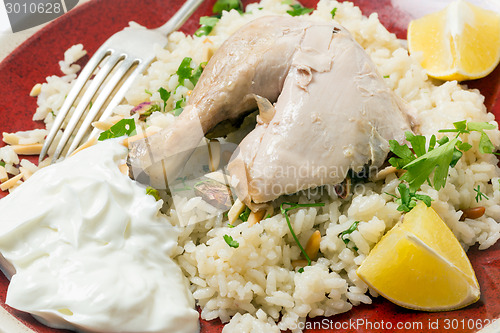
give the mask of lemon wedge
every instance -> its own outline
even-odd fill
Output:
[[[443,311],[456,309],[464,307],[477,301],[480,295],[479,285],[472,267],[464,251],[455,236],[434,210],[420,203],[410,212],[405,215],[404,220],[400,222],[383,237],[372,250],[357,271],[358,276],[381,295],[398,305],[412,309],[428,311]]]
[[[456,80],[460,81],[484,77],[493,71],[500,61],[500,14],[473,5],[463,0],[457,0],[441,11],[429,14],[419,19],[410,22],[408,29],[408,47],[411,54],[419,52],[423,53],[421,64],[431,77],[444,80]]]

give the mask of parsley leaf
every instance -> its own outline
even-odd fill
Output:
[[[426,152],[426,137],[422,135],[415,135],[408,131],[405,134],[406,138],[412,145],[413,150],[416,156],[419,157],[425,154]]]
[[[409,182],[409,191],[416,192],[422,184],[428,180],[432,172],[434,172],[433,184],[434,188],[438,190],[445,185],[449,167],[455,165],[462,154],[455,146],[460,141],[456,138],[450,141],[446,136],[436,142],[441,145],[426,152],[425,145],[426,140],[425,136],[417,135],[407,132],[406,137],[411,144],[415,154],[415,156],[409,147],[405,145],[400,145],[396,140],[390,140],[390,150],[400,158],[392,157],[389,161],[391,165],[399,169],[403,169],[408,171],[399,179]]]
[[[455,167],[465,151],[467,151],[473,147],[469,143],[461,141],[459,136],[472,131],[481,132],[481,137],[478,150],[483,153],[488,153],[497,154],[494,150],[495,148],[484,130],[494,129],[497,126],[484,122],[471,122],[469,123],[465,120],[453,123],[455,129],[446,129],[438,131],[444,133],[446,132],[457,133],[453,140],[444,135],[439,141],[434,135],[430,138],[427,152],[426,149],[426,140],[424,136],[419,135],[415,135],[410,132],[406,132],[406,138],[410,142],[413,152],[407,145],[401,145],[394,140],[390,140],[390,150],[398,157],[393,157],[389,159],[390,164],[398,169],[402,169],[408,171],[399,178],[408,182],[410,192],[415,193],[420,187],[426,181],[437,190],[445,186],[448,174],[449,167]],[[430,176],[434,171],[433,184],[430,181]]]
[[[243,222],[246,222],[248,219],[251,212],[251,211],[247,206],[244,212],[243,212],[239,215],[239,219]]]
[[[325,205],[324,203],[301,204],[289,203],[290,202],[285,202],[281,204],[280,209],[281,213],[283,214],[285,218],[290,231],[296,243],[304,256],[307,260],[308,262],[308,266],[310,266],[312,262],[302,246],[291,225],[290,219],[288,215],[288,211],[303,207],[321,207]],[[299,272],[303,272],[303,269],[299,269]],[[284,208],[285,205],[289,206],[288,208]]]
[[[190,79],[194,86],[196,85],[207,63],[208,62],[203,62],[198,65],[198,66],[194,71]]]
[[[172,111],[175,117],[179,116],[182,113],[183,109],[183,108],[182,104],[185,103],[185,99],[184,97],[176,101],[173,111]]]
[[[193,69],[190,65],[192,60],[193,59],[189,57],[185,57],[181,62],[178,69],[177,69],[176,73],[178,76],[179,85],[184,85],[184,80],[188,80],[191,78]]]
[[[492,124],[490,124],[486,122],[469,122],[467,125],[467,129],[470,131],[476,131],[481,132],[484,130],[491,130],[496,128],[496,126]]]
[[[484,198],[487,200],[489,200],[489,196],[488,198],[484,193],[482,193],[480,189],[480,185],[478,185],[477,188],[474,188],[474,191],[477,193],[475,197],[476,202],[478,202]]]
[[[288,14],[292,16],[299,16],[307,14],[313,11],[315,9],[311,8],[303,7],[302,5],[298,4],[294,4],[289,6],[293,9],[287,11]]]
[[[469,133],[473,131],[481,133],[481,136],[479,144],[479,152],[486,154],[491,154],[500,155],[494,151],[495,147],[484,130],[491,130],[496,128],[496,126],[492,124],[485,122],[471,122],[467,123],[465,120],[463,121],[453,123],[455,129],[446,129],[438,131],[440,132],[454,132],[459,134]]]
[[[495,148],[495,147],[491,141],[486,133],[482,132],[479,144],[479,151],[482,153],[488,154],[492,154],[499,155],[498,153],[494,152]]]
[[[119,121],[108,130],[101,133],[98,140],[101,141],[112,138],[117,138],[126,135],[131,136],[136,134],[136,128],[135,124],[134,119],[123,119]]]
[[[150,186],[149,185],[146,189],[146,194],[148,195],[152,195],[155,199],[156,201],[160,200],[160,198],[159,191],[154,188]]]
[[[164,110],[165,110],[167,102],[170,97],[171,93],[166,90],[165,88],[161,87],[158,90],[159,93],[161,98],[164,103]]]
[[[416,159],[413,153],[410,148],[406,145],[401,145],[395,140],[390,140],[389,142],[390,146],[390,150],[400,158],[392,157],[388,160],[390,164],[398,169],[403,169],[405,165],[406,165]]]
[[[399,205],[397,210],[403,212],[408,212],[412,210],[417,204],[417,200],[423,201],[427,207],[431,207],[432,198],[426,195],[413,192],[404,184],[400,183],[398,186],[398,190],[400,194],[401,198],[398,198],[394,195],[387,193],[386,194],[390,195],[398,199],[396,201]]]
[[[199,30],[198,28],[194,34],[197,37],[209,35],[210,33],[218,22],[220,18],[207,16],[202,16],[199,21],[200,26]]]
[[[455,138],[412,161],[403,168],[408,171],[399,179],[408,181],[410,190],[414,192],[419,189],[422,184],[429,178],[431,173],[434,171],[433,186],[437,191],[444,186],[446,182],[449,168],[453,161],[455,165],[459,158],[456,152],[460,153],[455,146],[459,140]]]
[[[225,241],[229,246],[233,248],[237,248],[239,247],[239,243],[230,236],[226,234],[223,237]]]
[[[182,61],[177,70],[176,73],[178,76],[178,86],[185,85],[185,80],[189,80],[193,85],[197,85],[196,84],[203,71],[203,69],[206,63],[202,63],[195,69],[191,67],[192,58],[186,56]]]
[[[243,12],[243,6],[241,1],[239,0],[217,0],[212,9],[213,13],[216,14],[220,14],[224,11],[229,11],[232,9],[234,9],[241,13]]]
[[[360,222],[361,221],[355,221],[348,229],[338,234],[338,237],[341,238],[346,245],[348,244],[350,240],[347,238],[344,237],[354,232],[357,228]]]
[[[336,6],[335,8],[333,8],[331,12],[330,12],[332,16],[332,18],[333,20],[336,14],[337,8]]]

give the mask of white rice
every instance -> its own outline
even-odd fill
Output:
[[[399,182],[395,174],[389,174],[385,180],[366,184],[363,191],[343,201],[330,191],[308,196],[301,194],[287,199],[302,203],[311,202],[325,202],[325,207],[297,209],[291,212],[290,221],[301,243],[305,244],[315,229],[321,231],[320,258],[299,274],[291,262],[301,258],[301,254],[278,207],[279,201],[275,204],[275,215],[251,227],[242,222],[230,229],[222,214],[198,198],[178,202],[167,214],[173,225],[179,225],[178,213],[188,219],[203,220],[182,228],[176,259],[191,284],[191,289],[201,309],[201,318],[208,320],[219,318],[226,324],[223,332],[276,332],[289,329],[297,333],[306,317],[329,316],[348,311],[355,305],[372,303],[371,297],[376,295],[356,274],[356,270],[374,245],[402,217],[392,196]],[[341,3],[331,0],[321,0],[309,19],[330,22],[332,9],[337,8],[335,20],[347,28],[370,55],[389,86],[415,110],[420,133],[429,136],[444,128],[450,128],[455,120],[486,121],[497,125],[492,114],[486,112],[483,97],[475,90],[468,90],[454,81],[438,84],[428,79],[417,58],[409,56],[399,41],[380,24],[376,13],[364,18],[358,8],[347,2]],[[465,249],[477,243],[482,250],[492,246],[500,237],[500,172],[495,155],[479,153],[476,148],[466,152],[455,168],[451,169],[446,186],[438,191],[425,184],[420,189],[434,200],[432,206],[451,229]],[[162,102],[158,90],[161,86],[172,92],[179,80],[175,72],[184,57],[192,57],[195,65],[205,61],[204,55],[217,49],[223,41],[241,26],[252,19],[271,14],[285,15],[289,7],[278,0],[264,0],[259,4],[248,5],[246,16],[233,11],[225,13],[209,37],[194,37],[178,32],[170,34],[167,49],[156,48],[157,59],[129,92],[124,103],[116,109],[116,114],[128,117],[132,107],[146,101]],[[86,53],[80,45],[68,50],[61,64],[64,77],[50,76],[42,87],[34,120],[44,120],[49,128],[69,89],[79,67],[71,64]],[[147,119],[147,126],[167,127],[175,120],[171,113],[157,112]],[[459,221],[462,208],[486,206],[486,215],[474,220]],[[18,157],[7,147],[0,149],[0,158],[12,166],[19,163]],[[171,110],[175,102],[186,95],[191,86],[176,91],[167,103],[167,110]],[[360,221],[357,230],[348,236],[348,246],[337,236],[356,221]],[[500,132],[498,128],[487,132],[495,147],[500,144]],[[478,185],[489,199],[476,203],[474,190]],[[240,243],[238,248],[229,248],[223,238],[226,233]],[[464,137],[472,146],[477,147],[480,139],[477,132]],[[145,90],[155,92],[150,96]]]

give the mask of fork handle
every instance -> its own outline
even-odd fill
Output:
[[[163,25],[155,30],[156,30],[165,35],[167,35],[176,30],[180,28],[184,22],[188,19],[204,0],[187,0],[177,12]]]

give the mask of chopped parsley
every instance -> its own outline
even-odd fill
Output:
[[[207,63],[208,62],[203,62],[199,64],[196,69],[194,69],[193,73],[190,79],[194,86],[196,85]]]
[[[146,189],[146,194],[154,197],[156,201],[160,200],[160,198],[159,191],[150,186],[149,185]]]
[[[201,63],[196,69],[191,67],[192,58],[186,56],[182,61],[177,70],[176,73],[178,76],[178,82],[179,80],[178,86],[184,85],[185,80],[189,80],[193,85],[197,85],[196,84],[203,71],[203,69],[206,63]]]
[[[398,199],[396,201],[399,205],[397,210],[403,212],[408,212],[412,210],[417,204],[417,200],[423,201],[429,208],[431,205],[432,198],[426,195],[422,194],[418,194],[408,188],[408,186],[401,182],[398,186],[398,190],[400,194],[401,198],[398,198],[394,195],[387,193],[385,193]]]
[[[308,262],[308,266],[312,265],[311,264],[311,260],[305,251],[297,237],[291,225],[290,219],[288,215],[288,211],[304,207],[321,207],[325,205],[324,203],[301,204],[289,203],[290,202],[285,202],[281,204],[280,209],[281,213],[283,214],[285,218],[290,231],[296,243],[304,256]],[[303,268],[302,267],[299,271],[299,272],[303,272]],[[288,208],[284,208],[285,205],[289,206]]]
[[[303,7],[302,5],[298,4],[294,4],[289,6],[293,9],[287,11],[288,14],[292,16],[299,16],[307,14],[313,11],[315,9],[311,8]]]
[[[221,15],[223,11],[229,11],[233,9],[237,10],[238,12],[243,13],[243,5],[241,1],[242,0],[217,0],[212,9],[213,13]]]
[[[242,222],[246,222],[248,219],[251,212],[251,210],[247,207],[246,207],[245,211],[243,211],[239,216],[239,218]]]
[[[484,199],[489,200],[489,196],[488,198],[484,193],[482,193],[480,189],[480,185],[478,185],[476,189],[475,187],[474,190],[476,193],[475,199],[477,203],[478,202],[484,198]]]
[[[6,163],[5,162],[0,160],[0,166],[5,167]]]
[[[183,105],[185,102],[185,96],[177,101],[176,102],[173,110],[172,111],[175,117],[179,116],[182,113],[183,109],[182,103]]]
[[[199,21],[200,27],[201,28],[198,28],[194,34],[197,37],[209,35],[219,20],[219,18],[215,17],[206,16],[202,16]]]
[[[350,240],[349,238],[345,238],[345,236],[349,235],[354,232],[357,228],[360,222],[361,221],[355,221],[349,228],[342,232],[338,234],[338,236],[344,243],[346,245],[348,244]]]
[[[145,93],[150,95],[151,97],[153,94],[153,93],[147,89],[145,89]]]
[[[335,8],[333,8],[331,12],[330,12],[332,16],[332,18],[333,20],[336,14],[337,8],[336,6]]]
[[[113,138],[117,138],[126,135],[131,136],[136,134],[136,128],[135,124],[134,119],[123,119],[119,121],[108,130],[101,133],[98,139],[100,141]]]
[[[227,226],[230,228],[234,228],[235,226],[229,223],[228,224]]]
[[[191,78],[193,69],[191,65],[192,58],[188,57],[185,57],[181,62],[178,69],[177,68],[176,74],[178,75],[179,85],[184,85],[184,80],[188,80]]]
[[[239,247],[239,243],[230,236],[226,234],[223,237],[225,241],[228,245],[229,246],[233,248],[237,248]]]
[[[163,108],[165,111],[167,102],[170,97],[171,93],[166,90],[165,88],[161,87],[158,90],[159,93],[162,100],[164,104],[163,103],[164,108]]]

